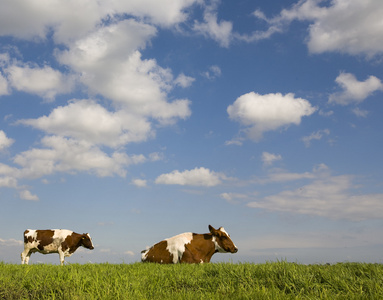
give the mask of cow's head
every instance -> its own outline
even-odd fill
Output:
[[[91,249],[95,249],[94,248],[90,235],[88,233],[84,233],[81,238],[83,248],[84,247],[93,250]]]
[[[227,233],[223,227],[221,227],[217,230],[210,225],[209,226],[209,230],[210,232],[213,236],[213,241],[216,245],[217,252],[221,252],[225,253],[226,252],[235,253],[239,250],[238,249],[232,241],[229,234]]]

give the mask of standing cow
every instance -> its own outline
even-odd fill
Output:
[[[164,240],[158,243],[146,250],[142,251],[142,262],[153,262],[167,264],[174,263],[208,263],[215,252],[226,253],[236,253],[238,250],[230,238],[229,234],[221,227],[217,230],[210,225],[209,228],[210,233],[202,234],[191,233],[191,232],[181,234]]]
[[[21,254],[21,264],[28,264],[31,253],[38,252],[43,254],[58,253],[60,257],[60,262],[62,266],[64,263],[64,258],[72,255],[78,247],[82,246],[88,249],[94,249],[94,247],[91,238],[88,233],[79,234],[69,230],[60,229],[46,230],[35,230],[27,229],[24,233],[24,250]]]

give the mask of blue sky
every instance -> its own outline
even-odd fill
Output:
[[[185,0],[85,1],[1,0],[0,20],[0,261],[19,263],[22,250],[22,234],[25,229],[65,228],[80,232],[89,232],[95,245],[95,250],[79,250],[67,262],[135,262],[140,260],[140,251],[161,240],[183,232],[206,233],[210,224],[215,227],[224,226],[240,250],[235,254],[215,254],[213,261],[246,261],[258,263],[280,259],[305,263],[349,261],[382,262],[383,236],[382,132],[383,62],[383,4],[380,0],[222,1]],[[58,263],[58,255],[33,254],[30,263],[45,262]]]

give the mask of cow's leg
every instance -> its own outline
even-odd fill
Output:
[[[29,264],[29,260],[32,253],[31,250],[27,255],[25,259],[25,263],[28,264]]]
[[[60,262],[61,266],[63,266],[65,257],[64,253],[60,248],[58,251],[60,258]]]
[[[31,249],[27,248],[24,248],[24,250],[21,254],[21,264],[28,264],[29,258],[31,254],[30,252],[29,254],[29,250]]]

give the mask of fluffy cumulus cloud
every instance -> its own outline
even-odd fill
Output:
[[[146,187],[147,185],[147,181],[143,179],[133,179],[132,182],[132,184],[138,187]]]
[[[19,196],[20,194],[20,199],[32,201],[38,201],[39,199],[37,195],[33,195],[29,190],[22,190],[21,192],[20,190]]]
[[[64,1],[66,2],[56,0],[50,1],[36,1],[17,0],[4,2],[0,14],[0,35],[11,35],[19,38],[30,39],[38,38],[43,39],[53,29],[54,40],[58,43],[67,43],[83,36],[90,31],[104,19],[120,15],[130,15],[147,20],[151,23],[161,26],[167,27],[176,24],[185,20],[187,16],[185,9],[200,1],[196,0],[165,0],[160,2],[155,0],[139,0],[125,1],[113,0],[108,2],[87,0],[79,2],[75,0]],[[18,20],[24,20],[20,23]]]
[[[37,178],[57,172],[65,172],[69,173],[78,172],[87,172],[101,177],[114,175],[125,176],[126,172],[125,168],[132,164],[144,163],[147,159],[142,155],[133,155],[129,156],[125,153],[116,151],[109,155],[98,148],[91,143],[84,141],[80,141],[73,139],[69,139],[58,136],[47,136],[42,139],[42,147],[29,150],[20,153],[14,157],[14,162],[21,167],[20,172],[20,177],[27,178]]]
[[[119,23],[100,28],[86,37],[71,44],[69,50],[62,51],[57,53],[58,60],[81,74],[81,80],[93,93],[101,95],[111,100],[116,107],[123,108],[132,113],[155,119],[162,123],[172,123],[179,118],[184,119],[190,116],[191,112],[189,107],[190,103],[187,99],[177,99],[171,102],[168,101],[168,94],[175,85],[187,85],[190,81],[189,77],[185,77],[174,80],[171,70],[160,67],[154,59],[142,59],[141,54],[137,49],[143,48],[148,40],[154,35],[156,30],[153,26],[145,24],[132,20],[126,20]]]
[[[8,138],[4,131],[0,130],[0,151],[5,149],[12,145],[14,142],[14,140],[10,138]]]
[[[111,112],[99,104],[91,100],[74,100],[66,106],[61,106],[54,109],[50,115],[34,119],[20,120],[18,123],[29,125],[44,131],[47,133],[74,138],[94,144],[102,145],[106,145],[110,147],[117,147],[132,142],[140,142],[146,140],[148,136],[152,135],[151,125],[148,121],[138,115],[130,114],[126,111],[122,110],[115,112]]]
[[[70,92],[72,90],[74,83],[74,78],[70,75],[65,75],[58,71],[46,66],[42,68],[36,67],[31,67],[27,65],[23,65],[13,64],[5,69],[9,82],[10,86],[17,90],[32,94],[36,94],[49,101],[53,100],[57,94],[66,93]]]
[[[367,0],[363,1],[355,0],[340,0],[332,1],[326,5],[322,1],[314,0],[301,0],[288,9],[282,10],[278,16],[272,18],[268,18],[259,10],[255,11],[254,16],[266,22],[269,27],[267,31],[263,32],[256,32],[252,35],[244,36],[250,41],[269,37],[276,32],[281,32],[294,20],[311,22],[307,43],[310,52],[315,53],[321,53],[331,51],[346,53],[353,55],[363,54],[369,56],[383,53],[383,26],[381,21],[381,17],[383,13],[383,2],[379,0]]]
[[[218,185],[222,183],[222,180],[226,179],[225,174],[215,172],[210,170],[206,168],[201,167],[190,170],[186,170],[182,172],[175,170],[170,173],[159,175],[155,181],[156,184],[181,185],[198,186],[202,186],[209,187]]]
[[[212,1],[213,4],[209,5],[205,7],[204,16],[204,22],[195,22],[194,26],[194,30],[206,36],[211,38],[219,43],[223,47],[228,47],[233,37],[233,33],[232,32],[233,26],[232,22],[223,20],[219,22],[217,15],[216,8],[218,1]]]
[[[125,1],[113,0],[110,5],[114,8],[117,13],[131,14],[141,18],[148,19],[150,23],[153,23],[157,25],[166,27],[182,22],[186,20],[188,16],[184,10],[196,3],[202,2],[199,0],[165,0],[160,2],[155,0],[139,0]]]
[[[191,86],[194,81],[195,81],[195,78],[188,76],[183,73],[182,73],[174,80],[175,84],[181,87],[187,87]]]
[[[345,219],[353,221],[360,221],[368,219],[383,219],[383,194],[365,194],[355,191],[356,187],[354,176],[345,175],[339,176],[332,176],[327,168],[322,165],[311,173],[297,174],[288,174],[286,173],[281,176],[272,175],[269,180],[273,181],[277,176],[279,181],[296,180],[303,180],[310,181],[296,189],[286,190],[276,194],[257,199],[255,201],[248,203],[249,207],[279,212],[286,212],[294,214],[301,214],[317,216],[333,219]]]
[[[374,92],[383,90],[383,84],[380,79],[374,76],[370,76],[364,81],[358,81],[354,75],[350,73],[341,73],[335,80],[338,85],[342,88],[342,91],[335,93],[331,94],[329,98],[329,103],[339,104],[342,105],[357,104],[363,101]]]
[[[383,26],[381,21],[381,17],[383,12],[383,3],[378,0],[368,0],[364,1],[352,0],[340,0],[331,2],[333,5],[327,8],[321,8],[320,13],[316,19],[314,24],[310,27],[310,38],[308,42],[308,46],[311,52],[318,53],[329,51],[338,51],[353,54],[358,54],[363,53],[369,55],[374,55],[383,51]]]
[[[288,126],[292,124],[299,125],[303,116],[309,116],[315,112],[316,108],[311,106],[311,105],[307,100],[300,98],[295,98],[294,94],[288,93],[290,94],[283,95],[279,93],[262,95],[252,92],[241,96],[231,105],[227,109],[230,119],[238,122],[245,127],[244,131],[247,138],[258,142],[262,137],[264,132],[276,130],[282,127]]]

